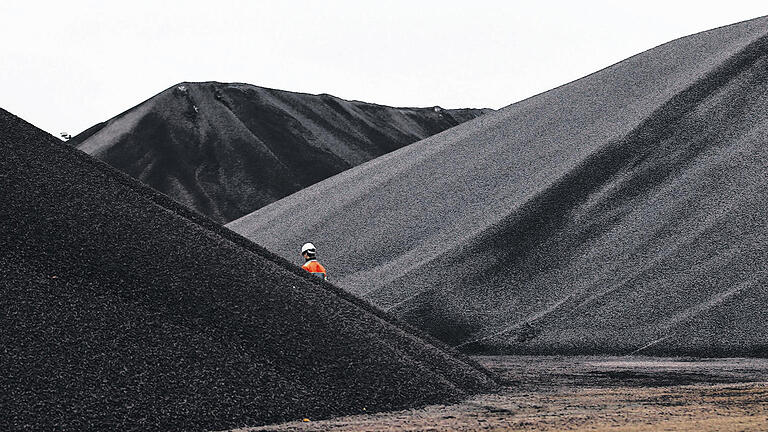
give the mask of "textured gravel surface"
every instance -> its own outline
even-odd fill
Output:
[[[0,430],[209,430],[295,419],[404,408],[458,398],[494,387],[492,375],[468,359],[453,355],[446,346],[417,337],[380,311],[325,282],[314,280],[301,269],[68,145],[0,109],[0,330]]]
[[[207,83],[180,83],[106,122],[97,125],[72,138],[71,144],[140,180],[181,203],[221,223],[228,222],[346,169],[474,118],[493,110],[487,109],[398,108],[340,99],[329,95],[310,95],[270,89],[245,84]]]
[[[767,263],[768,259],[768,151],[768,18],[761,18],[672,41],[571,83],[487,115],[374,160],[297,193],[226,226],[287,257],[293,257],[296,243],[314,242],[331,278],[341,286],[452,344],[473,352],[554,353],[627,353],[713,355],[768,355]]]

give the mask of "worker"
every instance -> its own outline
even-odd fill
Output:
[[[327,280],[327,274],[325,268],[317,261],[316,256],[316,250],[315,246],[311,243],[306,243],[302,246],[301,251],[302,257],[306,260],[302,268],[307,271],[313,275],[323,279],[323,280]]]

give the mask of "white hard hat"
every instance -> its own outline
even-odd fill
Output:
[[[308,251],[315,251],[316,248],[315,247],[312,243],[306,243],[302,246],[301,251],[302,255],[303,254]]]

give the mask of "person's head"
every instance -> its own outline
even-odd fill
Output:
[[[315,259],[316,255],[316,250],[315,246],[311,243],[305,243],[302,247],[301,249],[301,253],[305,260]]]

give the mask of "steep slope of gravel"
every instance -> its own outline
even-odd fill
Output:
[[[66,144],[0,109],[0,239],[0,371],[0,430],[219,430],[244,425],[409,407],[453,399],[493,387],[493,379],[481,368],[451,353],[447,346],[418,337],[380,311],[329,284],[311,278],[305,271]]]
[[[174,86],[116,117],[86,130],[69,141],[73,145],[123,171],[198,212],[222,223],[235,219],[310,185],[364,162],[492,111],[487,109],[397,108],[341,99],[330,95],[311,95],[258,87],[246,84],[208,82],[202,83],[185,82]]]
[[[588,76],[374,160],[300,192],[229,224],[230,228],[290,258],[301,241],[313,241],[338,285],[468,351],[490,350],[548,353],[647,353],[717,355],[768,355],[768,318],[765,263],[768,259],[766,231],[766,149],[768,89],[768,18],[761,18],[674,40]]]

